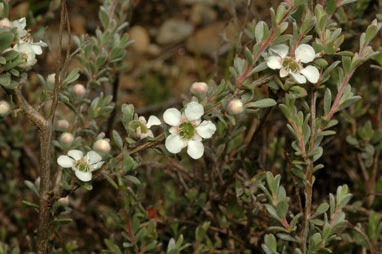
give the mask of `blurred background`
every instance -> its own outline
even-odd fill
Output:
[[[128,69],[119,76],[119,92],[117,104],[130,103],[134,105],[138,114],[143,115],[160,114],[166,109],[173,106],[179,107],[184,99],[189,97],[190,85],[196,81],[218,82],[229,75],[228,69],[237,53],[242,55],[243,46],[248,45],[249,41],[244,32],[247,23],[254,19],[269,22],[270,15],[269,7],[278,8],[279,0],[132,0],[127,10],[130,24],[127,31],[134,44],[128,48],[127,59]],[[149,160],[140,166],[139,180],[144,183],[133,189],[141,209],[140,222],[154,221],[156,225],[155,235],[160,243],[181,232],[186,235],[193,235],[193,230],[206,221],[212,221],[214,229],[210,236],[213,242],[221,244],[216,249],[234,249],[238,245],[257,253],[267,221],[265,212],[254,217],[250,216],[252,207],[248,206],[246,212],[237,208],[234,185],[219,186],[222,193],[234,191],[226,200],[217,200],[207,193],[211,180],[203,174],[210,169],[208,163],[195,164],[186,160],[185,166],[193,165],[200,172],[191,178],[187,188],[179,184],[180,179],[176,170],[185,170],[175,161],[153,163]],[[23,205],[22,200],[38,200],[24,184],[25,179],[34,182],[38,175],[38,145],[35,141],[37,136],[36,129],[24,119],[8,117],[0,120],[0,242],[19,248],[23,254],[34,249],[33,240],[36,234],[37,212]],[[70,216],[75,221],[62,227],[56,234],[58,253],[99,253],[103,249],[111,249],[114,242],[122,246],[121,233],[130,222],[127,207],[131,207],[131,201],[125,201],[128,190],[116,192],[107,181],[97,180],[91,192],[80,190],[69,199]],[[365,190],[355,153],[349,153],[353,148],[346,142],[346,138],[356,126],[345,119],[351,114],[361,127],[368,121],[375,122],[379,77],[377,71],[370,70],[368,62],[359,69],[352,80],[354,86],[363,98],[358,104],[339,116],[341,131],[334,137],[328,138],[322,162],[326,167],[317,176],[314,200],[323,200],[341,184],[348,183],[355,196],[354,200],[362,200]],[[54,71],[57,55],[55,50],[58,46],[59,0],[11,0],[10,20],[28,16],[28,25],[36,38],[41,38],[50,45],[30,72],[30,82],[26,87],[29,99],[32,103],[38,100],[40,85],[36,73],[46,76]],[[285,122],[280,112],[275,112],[267,118],[261,134],[248,150],[253,152],[247,157],[257,162],[245,167],[256,168],[251,175],[265,168],[285,175],[284,154],[289,147]],[[375,17],[380,3],[376,0],[360,0],[339,11],[337,20],[346,32],[342,50],[358,48],[359,35]],[[98,10],[103,1],[89,0],[67,0],[72,33],[76,35],[87,34],[93,35],[99,25]],[[226,220],[228,231],[224,231],[221,222],[213,221],[215,216]],[[379,197],[373,209],[381,211],[382,203]],[[101,89],[107,94],[112,94],[112,86],[105,86]],[[228,161],[234,168],[240,158],[235,157]],[[373,43],[377,50],[382,41],[380,36]],[[80,67],[77,61],[72,60],[70,68]],[[68,33],[64,37],[64,47],[68,47]],[[377,189],[382,190],[382,182],[379,178]],[[360,249],[347,247],[355,254]],[[4,90],[0,90],[0,98],[5,98]],[[149,153],[142,158],[151,158],[155,155]],[[285,184],[293,180],[285,176]],[[243,121],[250,124],[251,120],[243,117]],[[292,193],[291,185],[287,192]],[[242,253],[233,251],[223,253]]]

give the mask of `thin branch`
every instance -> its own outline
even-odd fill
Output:
[[[306,165],[305,179],[305,208],[303,222],[303,226],[301,236],[301,246],[303,254],[307,253],[307,246],[309,231],[309,224],[311,213],[312,200],[313,184],[313,168],[314,164],[313,159],[310,155],[310,157],[304,156],[305,161]],[[309,153],[313,152],[316,144],[317,131],[316,126],[316,103],[318,91],[314,91],[311,100],[310,110],[311,112],[310,124],[311,130],[311,136],[309,144],[309,150],[308,148]]]

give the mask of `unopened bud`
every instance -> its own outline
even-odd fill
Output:
[[[0,103],[0,115],[5,115],[9,112],[10,108],[10,106],[8,102],[4,100],[1,100]]]
[[[65,132],[60,136],[60,140],[62,143],[71,144],[74,140],[74,138],[72,134],[67,132]]]
[[[104,152],[108,152],[112,149],[111,148],[109,141],[105,139],[101,139],[97,140],[94,144],[94,149],[100,151]]]
[[[67,120],[63,119],[59,120],[57,122],[57,127],[61,129],[65,129],[64,130],[68,129],[69,125],[69,122]]]
[[[228,107],[228,111],[232,114],[241,114],[239,113],[243,112],[244,108],[242,101],[239,99],[233,99],[229,102]]]
[[[48,75],[47,80],[49,83],[54,84],[55,82],[55,78],[56,74],[55,73],[51,73],[53,74]]]
[[[206,94],[208,91],[208,85],[206,83],[202,82],[194,82],[191,87],[191,93],[196,94]]]
[[[4,18],[0,20],[0,27],[11,27],[12,26],[10,21],[6,18]]]
[[[67,197],[60,198],[58,201],[61,205],[67,206],[69,203],[69,196],[65,196]]]
[[[86,91],[85,87],[81,84],[77,84],[73,86],[73,90],[72,90],[74,94],[76,94],[78,96],[83,97],[85,95]]]

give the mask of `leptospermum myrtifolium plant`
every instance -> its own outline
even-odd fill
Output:
[[[37,196],[22,202],[39,213],[37,230],[30,230],[28,253],[84,253],[74,241],[64,240],[60,232],[74,223],[71,218],[73,211],[69,206],[71,198],[82,193],[78,188],[92,192],[105,179],[111,185],[101,185],[118,194],[118,210],[104,210],[104,231],[113,232],[102,239],[103,253],[267,253],[351,253],[352,249],[374,254],[382,253],[382,226],[380,213],[368,210],[352,199],[348,184],[337,184],[336,192],[321,200],[313,199],[320,171],[334,171],[321,163],[327,152],[324,145],[336,139],[336,125],[352,123],[352,130],[345,138],[360,164],[367,197],[363,206],[372,209],[382,205],[377,199],[380,152],[382,148],[382,108],[377,110],[377,119],[358,128],[354,117],[346,116],[350,111],[362,117],[362,99],[356,88],[351,85],[357,74],[356,69],[372,58],[376,70],[382,71],[382,52],[373,50],[371,43],[380,31],[382,24],[375,18],[359,36],[351,35],[341,28],[348,6],[354,5],[355,0],[286,0],[270,11],[272,22],[250,21],[244,30],[245,41],[237,40],[236,53],[225,79],[215,78],[190,84],[190,94],[181,104],[151,115],[146,120],[129,101],[118,104],[119,74],[127,69],[129,60],[126,49],[134,42],[128,38],[127,13],[132,4],[125,0],[105,0],[99,11],[100,25],[93,35],[71,36],[67,2],[61,0],[60,9],[59,49],[48,48],[44,41],[33,39],[25,18],[8,20],[10,3],[0,0],[0,84],[6,95],[0,102],[0,115],[3,119],[24,117],[39,130],[39,178],[24,183]],[[57,50],[56,72],[46,76],[38,74],[42,93],[30,102],[29,78],[42,53],[50,54]],[[284,118],[279,118],[276,123],[289,131],[271,141],[261,141],[259,132],[269,133],[264,127],[270,112],[281,112]],[[19,253],[19,246],[5,244],[2,232],[0,239],[0,253]],[[356,50],[343,47],[346,35],[359,43]],[[353,216],[356,209],[367,212],[367,221],[358,220]],[[64,31],[70,36],[64,53],[62,41]],[[358,1],[356,10],[362,10],[365,1]],[[75,60],[77,68],[72,69],[68,63]],[[7,140],[1,136],[0,144],[8,144]],[[266,157],[273,163],[267,164]]]

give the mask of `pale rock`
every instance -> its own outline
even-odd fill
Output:
[[[152,56],[159,56],[161,52],[161,49],[158,45],[154,44],[150,44],[147,49],[147,53],[151,55]]]
[[[140,26],[135,26],[131,28],[129,32],[130,38],[131,39],[135,41],[132,45],[133,48],[137,51],[141,53],[143,53],[147,51],[149,47],[150,43],[150,39],[148,33],[144,27]]]
[[[193,25],[183,20],[175,19],[169,19],[162,24],[159,30],[158,34],[156,38],[158,43],[161,44],[171,44],[180,42],[185,39],[192,34],[193,30],[194,30]]]
[[[191,11],[190,18],[191,22],[196,25],[206,25],[212,22],[217,19],[217,14],[215,10],[208,6],[203,4],[194,4]]]
[[[224,30],[225,23],[221,22],[217,22],[210,25],[197,31],[194,35],[187,40],[186,47],[188,50],[193,52],[207,55],[212,56],[216,53],[220,46],[221,39],[221,35]]]

